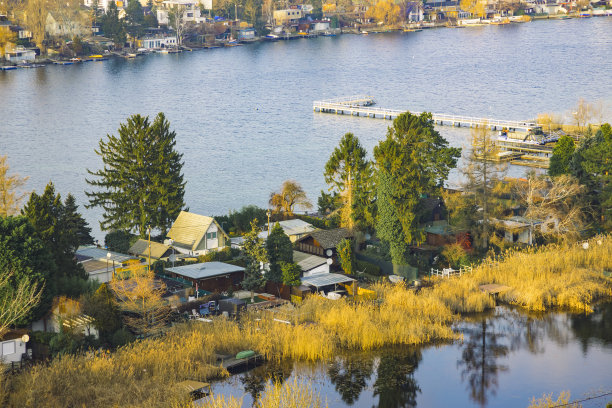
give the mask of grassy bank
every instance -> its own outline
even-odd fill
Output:
[[[95,407],[134,406],[171,406],[184,403],[186,396],[174,385],[186,379],[205,381],[228,375],[217,363],[215,353],[231,354],[250,349],[263,354],[269,359],[328,360],[343,350],[367,350],[396,345],[418,345],[436,341],[452,341],[460,336],[450,328],[460,313],[479,312],[495,306],[492,297],[479,291],[479,284],[498,283],[512,288],[500,295],[501,299],[531,310],[546,310],[557,307],[582,311],[590,309],[590,303],[599,298],[612,297],[612,279],[603,276],[603,270],[612,270],[612,239],[604,237],[589,241],[588,250],[579,245],[548,247],[523,253],[505,252],[503,262],[476,267],[472,274],[438,281],[433,287],[423,289],[417,293],[402,286],[378,284],[372,288],[378,295],[377,301],[357,303],[347,300],[332,301],[316,296],[309,297],[298,307],[250,314],[238,322],[217,317],[212,323],[193,322],[175,326],[163,338],[138,341],[111,354],[101,353],[63,357],[6,380],[0,389],[9,390],[8,401],[0,401],[0,405],[15,407],[29,406],[48,407],[82,406]],[[270,390],[270,394],[280,398],[283,392]]]
[[[612,297],[612,279],[605,277],[603,272],[612,271],[612,237],[596,237],[588,241],[586,249],[580,244],[551,245],[537,249],[530,249],[523,252],[507,252],[503,254],[503,261],[486,264],[474,269],[473,274],[464,276],[460,279],[476,285],[495,283],[511,287],[507,291],[500,293],[499,297],[502,301],[536,311],[544,311],[556,308],[573,311],[592,311],[591,304],[600,299]]]

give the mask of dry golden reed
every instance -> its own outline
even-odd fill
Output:
[[[499,295],[501,300],[535,311],[543,311],[555,308],[577,311],[592,311],[591,304],[599,299],[612,297],[612,280],[604,275],[604,271],[612,271],[612,236],[599,236],[584,243],[551,245],[536,249],[529,249],[523,252],[509,251],[503,254],[503,261],[498,263],[486,263],[474,269],[472,274],[464,275],[463,279],[478,285],[493,283],[504,285],[511,288]]]

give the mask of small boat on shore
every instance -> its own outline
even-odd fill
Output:
[[[0,66],[0,70],[4,70],[5,71],[10,70],[14,70],[18,68],[15,66]]]

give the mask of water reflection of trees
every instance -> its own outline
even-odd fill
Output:
[[[502,344],[505,335],[495,324],[495,319],[484,317],[480,323],[465,328],[463,332],[466,339],[463,344],[462,357],[457,363],[461,371],[462,381],[467,381],[471,399],[482,406],[486,405],[489,397],[496,394],[498,385],[498,374],[507,370],[507,366],[501,364],[498,360],[508,355],[509,349],[507,345]]]
[[[381,354],[377,370],[377,378],[374,384],[374,395],[379,397],[378,408],[401,408],[416,407],[416,395],[421,391],[414,376],[414,372],[422,358],[420,350],[411,350],[409,351],[388,351]]]
[[[612,303],[606,303],[595,306],[593,313],[586,315],[574,315],[570,316],[571,328],[574,334],[579,341],[582,347],[583,353],[587,354],[589,346],[593,340],[598,340],[608,347],[612,346]]]
[[[240,380],[246,393],[250,394],[253,400],[253,407],[256,404],[268,381],[276,382],[282,384],[291,375],[293,368],[293,362],[289,360],[280,360],[282,361],[272,360],[267,363],[248,372],[243,375]]]
[[[361,393],[366,386],[368,381],[371,376],[373,369],[373,357],[364,355],[350,355],[348,356],[340,357],[331,362],[328,368],[328,374],[332,383],[341,397],[343,401],[350,405],[357,401]]]

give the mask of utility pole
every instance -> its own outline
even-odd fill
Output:
[[[268,222],[267,237],[269,237],[270,233],[270,218],[271,214],[270,210],[267,210],[266,216],[267,215]]]
[[[147,227],[148,231],[148,266],[149,274],[151,271],[151,226]]]

